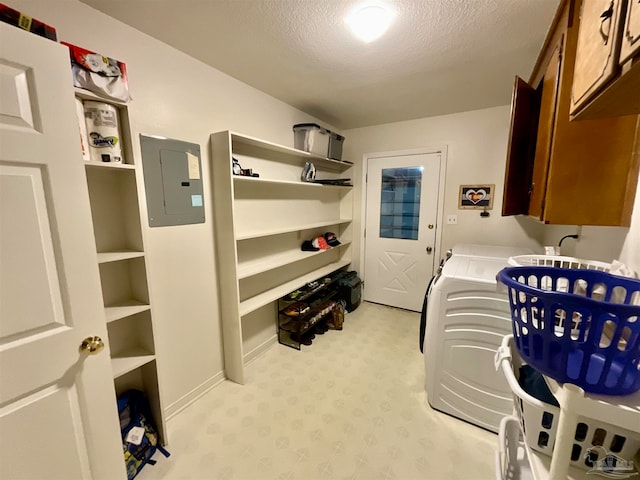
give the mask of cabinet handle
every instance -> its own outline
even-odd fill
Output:
[[[611,28],[611,19],[613,15],[613,11],[614,3],[615,2],[611,1],[609,8],[600,15],[601,21],[599,29],[600,34],[603,40],[603,44],[606,45],[608,44],[609,36]],[[606,34],[603,29],[605,20],[609,20],[607,29]]]

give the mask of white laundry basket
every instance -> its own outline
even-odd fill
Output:
[[[609,272],[612,264],[593,260],[587,260],[566,256],[544,255],[520,255],[511,257],[507,260],[510,266],[547,266],[559,268],[582,269],[595,270]]]
[[[606,272],[610,272],[611,264],[594,260],[588,260],[567,256],[545,255],[533,255],[525,255],[513,256],[508,259],[508,264],[512,266],[545,266],[557,268],[594,270]],[[540,287],[543,290],[554,290],[560,292],[568,292],[571,286],[565,280],[560,279],[554,289],[551,278],[543,278]],[[556,326],[556,333],[561,337],[565,327],[569,327],[567,320],[564,316],[563,312],[559,312],[556,316],[555,320]],[[571,326],[572,334],[577,335],[582,319],[580,314],[576,314],[571,320]],[[581,285],[575,285],[572,292],[584,294],[581,290]],[[535,322],[537,318],[531,319]],[[539,285],[531,285],[537,287]]]
[[[496,480],[533,480],[534,478],[526,449],[521,441],[521,432],[519,420],[512,416],[506,416],[501,420],[498,437],[499,445],[499,449],[496,453],[495,462]]]
[[[506,335],[496,355],[496,367],[501,369],[513,394],[514,406],[522,427],[524,440],[531,449],[552,456],[560,412],[559,408],[537,399],[525,392],[518,382],[520,367],[525,364],[519,354],[514,344],[512,335]],[[570,465],[583,469],[591,469],[603,450],[624,459],[631,461],[640,449],[640,432],[622,429],[600,420],[581,416],[571,433],[573,444]]]

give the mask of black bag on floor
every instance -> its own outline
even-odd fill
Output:
[[[356,271],[350,271],[348,272],[342,272],[338,280],[338,284],[340,288],[339,298],[344,300],[346,303],[346,308],[347,312],[353,312],[361,303],[362,282]]]
[[[147,463],[152,465],[156,463],[152,458],[157,449],[166,457],[169,457],[170,453],[159,444],[157,431],[153,425],[149,404],[143,392],[138,390],[129,390],[118,397],[118,409],[122,438],[124,456],[128,480],[132,480]]]

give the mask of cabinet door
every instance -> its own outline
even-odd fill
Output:
[[[516,76],[512,101],[511,120],[504,188],[504,197],[502,209],[502,215],[528,214],[529,199],[532,175],[535,142],[538,120],[540,102],[538,92],[523,80]]]
[[[574,113],[587,103],[618,71],[619,40],[621,29],[624,0],[590,0],[583,3],[581,15],[573,81],[570,114]]]
[[[629,0],[621,47],[620,58],[620,64],[624,63],[640,52],[640,0]]]
[[[540,103],[540,112],[533,172],[529,205],[529,214],[541,219],[543,213],[550,156],[554,130],[555,116],[559,85],[561,62],[561,54],[564,37],[563,35],[554,48],[542,82],[542,91]]]

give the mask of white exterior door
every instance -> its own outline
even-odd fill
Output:
[[[107,336],[83,161],[81,157],[68,54],[66,47],[0,22],[0,479],[126,479],[108,348],[94,356],[81,352],[79,348],[84,337],[99,336],[106,342]]]
[[[369,158],[367,168],[367,184],[365,242],[365,277],[364,300],[420,312],[427,285],[432,275],[436,253],[436,240],[441,158],[441,153],[430,153],[396,156]]]

